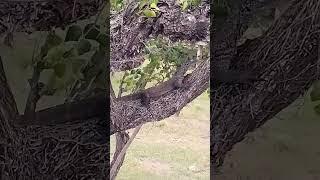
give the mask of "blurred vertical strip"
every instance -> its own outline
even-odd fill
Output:
[[[105,8],[107,12],[106,21],[106,28],[107,40],[109,43],[105,43],[107,44],[106,57],[107,64],[106,71],[107,71],[106,76],[107,76],[106,79],[107,86],[106,91],[107,97],[111,96],[110,95],[110,87],[111,83],[110,76],[110,50],[110,11],[111,6],[109,5],[111,4],[110,0],[106,0],[106,6]],[[111,98],[107,98],[107,111],[106,116],[107,124],[107,131],[108,129],[107,137],[105,137],[109,143],[108,150],[107,149],[108,154],[107,156],[108,160],[106,161],[107,171],[107,179],[110,179],[110,135],[109,137],[110,131],[110,124],[111,120],[110,115],[110,99]]]

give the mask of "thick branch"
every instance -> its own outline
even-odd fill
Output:
[[[202,1],[201,5],[187,12],[182,12],[181,7],[176,5],[176,1],[170,0],[162,0],[158,5],[160,12],[156,18],[147,18],[137,15],[138,9],[128,14],[127,11],[112,16],[111,23],[111,58],[110,67],[112,71],[123,71],[137,67],[144,62],[143,54],[141,53],[147,40],[160,34],[169,38],[174,41],[179,40],[192,40],[196,41],[200,40],[204,40],[207,36],[209,29],[209,6],[208,1]]]
[[[231,59],[234,57],[237,52],[236,46],[237,42],[249,26],[255,14],[258,10],[260,8],[267,5],[272,0],[266,0],[262,1],[256,0],[232,0],[228,2],[229,13],[227,16],[216,14],[218,12],[213,12],[214,16],[211,23],[213,26],[211,32],[211,36],[210,45],[211,47],[210,52],[212,56],[213,69],[225,70],[229,68]],[[221,6],[222,2],[218,1],[213,1],[212,9],[217,6]]]
[[[181,12],[181,7],[176,5],[176,1],[170,0],[164,0],[159,3],[159,7],[161,12],[157,18],[147,20],[144,18],[135,14],[129,14],[133,19],[129,24],[123,25],[122,20],[124,12],[112,16],[111,21],[111,32],[112,36],[111,41],[112,46],[111,48],[112,52],[110,66],[111,70],[119,70],[130,69],[139,66],[144,60],[141,55],[144,44],[150,35],[155,36],[161,34],[175,40],[197,40],[206,38],[208,32],[209,22],[209,6],[208,1],[203,1],[200,6],[187,12]],[[103,6],[104,0],[35,0],[8,0],[0,2],[0,35],[8,31],[23,32],[46,31],[53,27],[64,27],[76,21],[86,19],[97,14]],[[127,44],[118,42],[127,42]]]
[[[108,99],[106,94],[100,94],[102,95],[97,95],[93,97],[82,100],[59,105],[36,112],[34,119],[26,120],[26,115],[21,115],[16,121],[16,126],[31,126],[29,125],[44,126],[66,124],[81,123],[81,121],[87,121],[91,119],[97,118],[105,120],[107,115],[106,111],[107,103]]]
[[[216,167],[222,165],[224,157],[228,151],[232,149],[233,145],[242,140],[248,132],[252,131],[260,126],[294,101],[306,91],[317,77],[318,50],[319,46],[320,13],[320,2],[316,0],[301,1],[295,0],[285,13],[275,23],[261,40],[255,41],[248,43],[246,48],[239,55],[237,63],[238,68],[249,67],[257,72],[260,72],[260,76],[268,81],[255,84],[253,87],[233,86],[227,86],[216,89],[212,92],[212,104],[211,145],[212,166],[216,171]]]
[[[14,97],[7,81],[6,75],[4,69],[2,60],[0,55],[0,142],[2,143],[8,141],[6,140],[11,141],[15,139],[15,136],[12,130],[12,123],[13,125],[12,119],[14,119],[17,115],[18,117],[18,111]]]
[[[105,114],[107,99],[99,98],[100,101],[80,102],[73,104],[58,106],[45,110],[39,111],[34,124],[49,121],[41,125],[53,125],[51,126],[33,126],[22,128],[11,128],[11,126],[17,118],[18,114],[15,102],[6,80],[1,61],[0,72],[0,117],[1,135],[0,150],[1,148],[0,159],[1,179],[104,179],[108,178],[109,167],[109,144],[107,128],[109,122],[105,121]],[[11,0],[9,1],[0,1],[0,34],[9,31],[32,32],[36,30],[48,30],[53,27],[62,27],[77,20],[84,19],[96,14],[104,1],[105,0],[49,0],[45,1],[39,0]],[[18,119],[23,120],[23,115]],[[78,124],[71,124],[75,122],[76,120]]]
[[[120,127],[116,127],[113,125],[110,126],[111,134],[113,134],[117,131],[122,130],[126,130],[138,126],[147,122],[158,121],[168,117],[172,115],[178,111],[206,90],[209,86],[209,66],[209,59],[200,63],[198,67],[186,78],[186,83],[190,84],[190,87],[186,89],[173,90],[162,96],[157,99],[152,99],[150,103],[149,107],[141,106],[141,100],[133,100],[125,101],[120,99],[120,101],[115,101],[111,107],[111,118]]]

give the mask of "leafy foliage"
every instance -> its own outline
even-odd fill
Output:
[[[118,11],[122,9],[123,7],[123,0],[112,0],[110,1],[111,3],[111,10]]]
[[[179,3],[183,11],[184,10],[185,10],[189,8],[198,6],[201,2],[201,0],[179,0]]]
[[[158,12],[159,12],[159,8],[157,7],[158,1],[159,0],[140,0],[139,3],[139,10],[141,10],[137,13],[139,14],[146,17],[156,17]]]
[[[179,43],[171,44],[165,39],[157,38],[159,39],[149,41],[147,45],[145,50],[146,54],[146,63],[143,67],[129,71],[125,72],[125,77],[123,78],[123,82],[124,86],[122,90],[124,92],[128,92],[133,91],[137,88],[140,89],[148,83],[160,83],[166,80],[172,76],[178,66],[180,66],[183,62],[189,58],[196,56],[196,49],[180,42]]]
[[[77,93],[82,91],[84,86],[92,86],[89,88],[104,87],[105,81],[101,82],[101,79],[105,79],[106,72],[106,59],[105,54],[108,41],[108,35],[102,32],[97,25],[90,23],[83,28],[78,25],[73,25],[68,28],[65,37],[61,37],[53,30],[50,31],[40,49],[40,53],[36,57],[33,62],[33,67],[37,69],[41,72],[44,70],[52,70],[53,73],[48,82],[42,82],[49,93],[44,95],[53,95],[58,91],[62,90],[66,92],[67,96],[74,96],[77,91]],[[104,78],[99,77],[104,75]],[[96,84],[93,87],[92,84]]]

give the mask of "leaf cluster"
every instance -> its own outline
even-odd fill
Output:
[[[142,16],[149,17],[157,17],[157,14],[159,11],[160,10],[157,5],[158,4],[158,0],[140,0],[139,3],[139,13],[137,14],[142,14]]]
[[[201,1],[202,0],[179,0],[179,3],[183,11],[184,10],[185,10],[189,8],[195,7],[199,5],[200,5]]]
[[[111,3],[111,10],[118,11],[122,9],[124,4],[123,0],[112,0],[110,1]]]
[[[166,80],[172,76],[176,69],[178,67],[185,61],[189,58],[196,57],[196,49],[180,42],[172,44],[168,41],[164,39],[158,38],[159,39],[152,40],[148,42],[145,49],[146,59],[145,64],[140,68],[125,72],[125,76],[123,80],[124,87],[123,92],[128,92],[133,91],[137,88],[139,89],[149,83],[155,84],[160,83]]]
[[[59,35],[53,30],[50,31],[40,49],[40,51],[34,59],[33,58],[32,66],[40,72],[47,71],[53,71],[52,75],[47,82],[43,82],[49,93],[44,95],[51,95],[60,90],[66,90],[78,87],[74,87],[75,83],[80,86],[78,82],[87,83],[95,79],[95,81],[102,81],[97,84],[105,84],[105,73],[100,73],[106,71],[106,52],[108,40],[108,35],[102,32],[99,25],[91,23],[85,25],[84,28],[78,25],[73,25],[68,28],[65,37]]]

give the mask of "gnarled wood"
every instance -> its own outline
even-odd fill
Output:
[[[82,116],[80,116],[80,122],[76,124],[67,124],[47,126],[45,127],[33,126],[22,128],[15,128],[13,125],[17,119],[18,113],[15,103],[14,98],[6,81],[5,74],[1,65],[0,72],[0,78],[1,82],[0,91],[0,106],[1,142],[0,146],[1,168],[0,179],[94,179],[104,179],[108,178],[109,172],[109,144],[107,127],[109,124],[105,121],[101,122],[101,118],[90,117],[81,120]],[[71,0],[50,0],[46,1],[30,0],[8,0],[0,2],[0,34],[9,33],[13,31],[28,32],[32,32],[38,30],[48,30],[53,27],[63,27],[77,20],[84,19],[96,14],[105,1],[101,0],[89,0],[83,1],[79,0],[75,1]],[[51,117],[58,117],[59,113]],[[106,111],[96,111],[100,113]],[[63,122],[63,118],[58,120]]]
[[[160,12],[156,18],[147,18],[137,15],[138,9],[129,13],[126,11],[111,16],[111,56],[110,67],[111,71],[122,71],[135,68],[142,64],[144,60],[142,52],[145,44],[148,40],[159,35],[162,35],[167,37],[174,41],[179,40],[203,40],[207,37],[209,29],[209,1],[202,1],[201,5],[187,12],[181,11],[181,7],[176,4],[177,2],[173,0],[161,0],[158,5]]]
[[[213,89],[212,107],[211,142],[211,164],[216,172],[217,167],[222,165],[225,155],[235,144],[243,139],[247,133],[259,127],[279,112],[290,104],[305,92],[316,78],[319,78],[317,66],[318,62],[320,19],[320,3],[316,0],[311,0],[303,1],[295,0],[285,13],[280,17],[260,40],[253,41],[247,44],[238,55],[234,68],[238,68],[249,67],[258,72],[260,72],[260,76],[268,81],[254,84],[252,87],[240,87],[240,92],[233,86],[225,87],[217,89]]]

